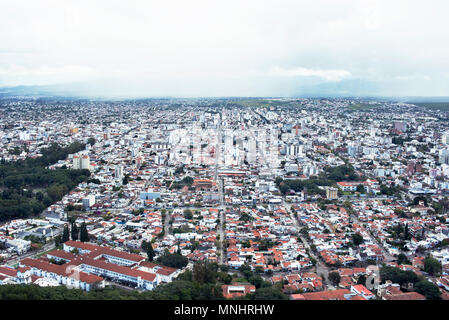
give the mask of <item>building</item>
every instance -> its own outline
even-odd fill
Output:
[[[0,242],[3,242],[6,248],[8,248],[12,251],[16,252],[18,254],[22,254],[27,252],[31,247],[31,241],[26,240],[22,239],[18,239],[0,238]]]
[[[343,191],[349,191],[353,192],[357,190],[357,186],[361,183],[357,182],[337,182],[338,187]]]
[[[447,131],[443,133],[442,136],[442,143],[445,144],[449,144],[449,131]]]
[[[242,297],[255,292],[256,288],[254,285],[244,284],[237,284],[235,283],[231,285],[222,285],[223,295],[227,299],[231,298]]]
[[[72,160],[73,168],[73,169],[77,170],[81,168],[81,160],[80,156],[76,155],[74,155]]]
[[[350,287],[351,293],[352,293],[358,296],[361,296],[367,300],[375,299],[376,297],[372,292],[367,289],[364,285],[358,284],[359,285],[354,285]]]
[[[405,132],[407,129],[407,123],[403,121],[395,121],[394,124],[394,128],[399,131],[401,132]]]
[[[154,264],[146,261],[143,256],[116,250],[110,248],[82,242],[70,240],[64,243],[63,250],[55,250],[48,252],[45,259],[32,259],[28,258],[24,259],[20,262],[20,266],[28,268],[30,275],[44,278],[63,285],[88,291],[96,287],[104,287],[104,278],[109,280],[145,290],[153,290],[158,284],[171,282],[179,273],[179,269]],[[50,261],[63,262],[63,265],[52,263]],[[6,270],[14,275],[14,269]],[[0,269],[0,277],[2,273]]]
[[[336,188],[330,187],[326,187],[326,195],[327,199],[331,200],[338,199],[338,189]]]
[[[44,278],[54,279],[59,285],[65,285],[70,288],[74,288],[89,291],[95,288],[104,288],[104,278],[81,271],[77,266],[71,265],[59,265],[41,260],[29,258],[26,258],[20,261],[20,266],[30,268],[32,275]]]
[[[447,149],[443,149],[439,150],[439,163],[442,164],[449,164],[449,149],[445,148]]]
[[[81,168],[79,169],[84,169],[91,170],[90,163],[90,159],[88,155],[83,155],[81,158]]]
[[[90,158],[89,155],[83,154],[85,155],[74,155],[72,160],[73,168],[74,169],[84,169],[91,170],[90,162]]]
[[[88,195],[87,197],[83,198],[82,202],[85,209],[89,209],[91,207],[95,204],[96,200],[94,195]]]
[[[150,189],[146,190],[148,191],[142,192],[141,191],[139,198],[142,200],[154,200],[161,197],[161,196],[160,192],[154,192]]]
[[[119,165],[118,164],[115,168],[114,173],[115,178],[119,180],[122,180],[124,176],[123,171],[123,166]]]

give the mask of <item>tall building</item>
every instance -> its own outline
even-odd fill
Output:
[[[399,131],[401,132],[405,132],[407,129],[407,123],[402,121],[395,121],[394,124],[394,128]]]
[[[449,149],[443,149],[439,150],[439,163],[442,164],[449,164]]]
[[[119,165],[118,164],[115,168],[114,175],[116,179],[122,180],[123,178],[123,166]]]
[[[449,131],[447,131],[443,133],[442,136],[442,143],[445,144],[449,144]]]
[[[73,158],[72,162],[73,164],[73,169],[81,169],[81,160],[79,156],[78,155],[74,155]]]
[[[83,155],[81,158],[81,169],[85,169],[89,170],[91,169],[90,166],[90,157],[87,155]]]
[[[354,157],[357,155],[359,148],[356,144],[352,143],[350,143],[347,148],[347,152],[349,156]]]
[[[85,169],[89,170],[91,169],[90,164],[90,159],[88,155],[74,155],[73,158],[72,162],[73,164],[73,169]]]
[[[89,209],[91,207],[95,204],[96,199],[94,195],[88,195],[88,196],[82,199],[83,206],[85,209]]]
[[[330,187],[326,187],[326,195],[327,199],[331,200],[338,199],[338,189],[336,188]]]

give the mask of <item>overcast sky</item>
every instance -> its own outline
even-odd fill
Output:
[[[0,0],[0,86],[33,85],[69,83],[88,83],[89,94],[152,96],[294,96],[310,92],[382,95],[435,96],[449,94],[449,0],[405,1],[332,0],[288,1],[239,0],[123,1],[67,1],[40,1]]]

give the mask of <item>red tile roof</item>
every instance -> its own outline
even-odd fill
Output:
[[[314,292],[308,293],[304,293],[303,295],[306,301],[307,300],[346,300],[344,296],[344,295],[349,294],[351,292],[347,289],[339,289],[339,290]]]
[[[0,274],[2,274],[11,277],[16,277],[17,275],[17,270],[13,269],[14,268],[0,266]]]
[[[71,269],[64,265],[58,265],[46,262],[42,260],[33,259],[29,258],[26,258],[21,261],[21,264],[41,270],[56,274],[67,277],[74,278],[79,277],[78,279],[83,282],[88,283],[94,283],[103,281],[103,278],[95,275],[88,274],[84,272],[76,272],[75,270]]]

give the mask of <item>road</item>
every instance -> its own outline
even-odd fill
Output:
[[[393,261],[397,261],[396,260],[393,256],[388,253],[381,243],[380,244],[368,229],[366,229],[368,234],[369,235],[372,242],[381,248],[382,252],[384,256],[385,261],[389,262]],[[352,214],[351,217],[353,219],[357,222],[356,223],[362,226],[362,222],[360,221],[356,215]]]
[[[223,179],[218,177],[218,171],[220,163],[221,150],[222,144],[222,117],[220,112],[220,121],[218,127],[218,134],[215,151],[215,165],[214,180],[217,184],[218,188],[220,203],[218,214],[219,214],[219,220],[220,220],[217,232],[219,236],[220,240],[219,251],[219,264],[225,264],[227,259],[225,257],[224,249],[224,245],[225,235],[223,225],[224,227],[224,213],[225,209],[224,200],[224,184]]]
[[[22,260],[26,258],[32,258],[42,253],[50,250],[54,248],[56,244],[52,243],[48,243],[44,245],[43,244],[42,248],[37,251],[30,251],[22,255],[16,257],[10,260],[6,261],[6,264],[10,266],[12,266],[16,264],[21,260]]]
[[[219,181],[220,207],[219,208],[219,217],[220,221],[218,230],[218,234],[220,237],[220,264],[226,264],[227,260],[225,256],[224,247],[225,235],[224,228],[225,216],[224,218],[225,212],[224,200],[223,189],[223,181],[221,178]]]
[[[291,209],[291,205],[285,202],[284,203],[285,207],[287,208],[293,222],[297,228],[299,237],[308,251],[309,255],[315,259],[316,263],[315,267],[315,271],[318,275],[323,277],[324,284],[328,286],[332,285],[331,284],[328,279],[328,275],[330,271],[330,268],[326,266],[324,262],[322,261],[321,257],[317,256],[312,249],[308,241],[299,231],[301,229],[298,222],[297,218],[294,215]]]
[[[306,249],[308,249],[309,255],[315,259],[316,261],[315,269],[317,274],[320,275],[324,276],[323,278],[325,284],[329,286],[330,285],[331,285],[328,279],[328,275],[330,271],[329,267],[326,266],[322,260],[321,257],[316,256],[307,240],[300,232],[301,228],[298,222],[298,221],[297,217],[295,217],[291,209],[291,204],[286,202],[284,199],[284,206],[289,214],[297,230],[297,234],[298,234]]]
[[[247,125],[247,129],[250,133],[252,137],[256,143],[256,150],[258,150],[258,152],[256,152],[256,161],[259,160],[259,161],[262,160],[262,164],[261,162],[262,167],[266,167],[267,161],[265,157],[265,150],[260,150],[261,147],[258,141],[255,136],[253,131],[250,129],[249,125]],[[256,116],[258,116],[262,119],[261,115],[257,113],[252,109],[251,108],[251,112]]]

